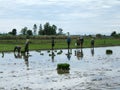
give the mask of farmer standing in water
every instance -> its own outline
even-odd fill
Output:
[[[52,37],[52,50],[54,50],[55,42],[54,41],[54,37]]]
[[[91,41],[91,48],[94,48],[94,38],[92,38]]]
[[[25,54],[27,52],[28,55],[29,53],[29,42],[30,44],[29,39],[27,39],[25,45],[25,52],[24,50]]]
[[[80,37],[80,44],[81,50],[83,47],[84,40],[83,37]]]
[[[68,31],[67,43],[68,45],[68,50],[70,47],[71,39]]]

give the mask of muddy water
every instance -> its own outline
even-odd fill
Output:
[[[120,90],[120,47],[104,47],[100,48],[95,48],[94,51],[89,48],[86,48],[82,50],[82,55],[83,56],[79,55],[77,57],[75,53],[76,49],[69,50],[62,50],[62,51],[61,55],[59,50],[54,51],[55,56],[51,58],[51,50],[50,52],[46,51],[31,51],[29,55],[30,56],[23,56],[15,54],[12,52],[8,53],[4,53],[4,55],[0,54],[0,90],[60,90],[58,89],[67,90]],[[56,69],[58,63],[69,63],[70,65],[70,72],[67,74],[58,74]],[[110,55],[106,55],[106,49],[111,49],[114,53]],[[70,53],[72,54],[68,54],[68,52]]]

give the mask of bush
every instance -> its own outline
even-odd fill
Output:
[[[106,50],[106,54],[112,54],[113,53],[112,50]]]
[[[57,73],[60,74],[64,74],[69,73],[70,67],[69,69],[70,65],[66,63],[60,63],[62,64],[58,64],[57,67]]]
[[[70,65],[66,63],[62,63],[57,65],[57,70],[69,70],[70,68],[69,67]]]

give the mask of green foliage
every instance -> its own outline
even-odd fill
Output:
[[[111,36],[115,36],[117,34],[116,31],[113,31],[111,34]]]
[[[58,74],[62,74],[69,73],[70,67],[70,65],[66,63],[59,63],[61,64],[57,64],[57,72]]]
[[[27,30],[27,35],[33,35],[32,30]]]
[[[26,35],[27,33],[27,27],[24,27],[21,31],[22,36],[23,35]]]
[[[16,35],[17,34],[17,30],[15,29],[12,30],[12,35]]]
[[[101,38],[103,36],[100,34],[96,34],[97,39],[98,38]]]
[[[17,34],[17,30],[15,29],[14,29],[10,32],[7,33],[11,35],[16,35]]]
[[[34,35],[36,35],[37,29],[37,25],[35,24],[34,23],[33,28]]]
[[[113,53],[112,50],[108,50],[110,49],[106,50],[106,54],[112,54]]]
[[[50,50],[51,48],[51,37],[55,37],[55,45],[54,49],[61,49],[65,48],[63,49],[67,48],[66,37],[67,39],[67,37],[63,35],[59,36],[32,36],[26,35],[28,36],[24,35],[15,36],[11,35],[0,35],[0,51],[13,51],[14,46],[17,45],[21,45],[23,49],[24,47],[24,43],[25,45],[26,38],[29,38],[31,43],[30,44],[30,50],[44,50],[42,49]],[[104,38],[95,38],[95,47],[110,46],[115,46],[120,45],[120,39],[119,39],[108,37]],[[89,37],[84,37],[84,41],[83,48],[90,47],[91,47],[90,40],[91,42],[91,38]],[[70,46],[70,48],[76,48],[75,43],[76,43],[76,39],[79,37],[76,36],[71,36],[71,41],[72,39]],[[59,50],[57,53],[61,53]]]
[[[60,28],[58,30],[58,35],[62,35],[63,34],[63,30],[64,29]]]
[[[42,27],[42,24],[40,24],[39,28],[38,35],[44,35]]]
[[[114,30],[111,34],[112,37],[116,38],[120,38],[120,33],[118,33],[115,31]]]
[[[12,32],[8,32],[9,35],[13,35],[13,33]]]
[[[21,35],[33,35],[32,30],[28,30],[27,26],[26,28],[25,26],[21,31]]]
[[[57,35],[57,31],[56,33],[57,30],[57,26],[53,24],[54,25],[50,25],[49,22],[47,22],[43,25],[43,29],[42,26],[42,24],[40,24],[39,28],[38,35]],[[29,31],[27,27],[22,28],[20,32],[21,34],[19,35],[27,35],[27,34],[31,35],[35,35],[36,37],[37,33],[37,26],[35,23],[33,26],[33,32],[30,31],[30,29]],[[17,31],[18,30],[14,29],[13,30],[7,33],[7,34],[12,35],[17,35]],[[63,29],[61,28],[58,29],[59,31],[59,35],[63,34],[62,30],[63,32]],[[3,34],[2,33],[2,35],[3,35]]]
[[[66,63],[59,63],[61,64],[57,64],[57,69],[60,70],[69,70],[70,68],[69,69],[70,65]]]
[[[40,23],[39,32],[38,31],[39,35],[56,35],[57,26],[53,25],[52,26],[48,23],[50,22],[48,22],[44,24],[44,28],[43,29],[41,24]]]

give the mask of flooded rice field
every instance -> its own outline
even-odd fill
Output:
[[[94,50],[93,50],[89,48],[85,48],[79,51],[83,54],[77,54],[78,50],[74,49],[70,50],[65,49],[63,50],[53,50],[54,55],[51,56],[52,52],[52,51],[46,51],[48,50],[40,51],[30,51],[29,55],[22,56],[17,54],[18,53],[14,54],[13,52],[9,52],[3,53],[5,54],[0,53],[0,90],[120,90],[120,46],[115,46],[117,47],[108,47],[94,48]],[[57,65],[60,63],[66,63],[70,64],[70,69],[69,73],[63,74],[58,74],[57,69],[56,71]],[[107,55],[106,52],[107,48],[113,51],[113,54]]]

